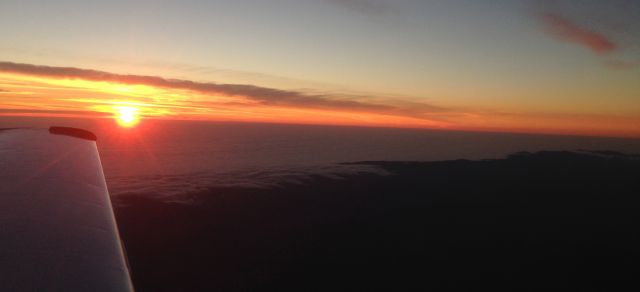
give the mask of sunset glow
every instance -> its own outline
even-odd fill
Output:
[[[120,126],[125,127],[132,127],[139,123],[138,109],[133,107],[121,106],[120,107],[116,107],[117,112],[116,119],[117,122]]]
[[[52,3],[33,5],[23,1],[9,0],[0,12],[4,38],[0,44],[0,116],[68,117],[117,118],[121,126],[132,127],[140,119],[226,121],[420,128],[459,130],[591,135],[640,138],[640,58],[640,27],[636,4],[627,7],[606,1],[585,1],[583,9],[572,11],[570,1],[562,0],[553,5],[528,5],[534,0],[516,0],[497,7],[470,0],[433,2],[429,1],[286,1],[271,5],[258,1],[193,1],[191,6],[171,2],[157,7],[146,17],[129,16],[119,22],[122,3],[104,2],[101,13],[78,19],[78,23],[57,21],[61,19],[77,19],[73,9],[63,9]],[[310,12],[309,18],[292,20],[304,30],[284,20],[283,10],[299,16]],[[145,12],[148,7],[143,2],[125,5]],[[134,107],[135,117],[117,111],[122,107]],[[21,15],[29,15],[33,21],[23,27]],[[89,27],[101,27],[101,32],[89,31]],[[84,44],[80,46],[65,46],[60,44]],[[170,30],[159,30],[169,24]]]
[[[458,108],[451,106],[437,106],[408,99],[365,101],[366,96],[356,96],[364,101],[350,101],[353,95],[341,95],[327,96],[295,91],[277,91],[267,88],[237,86],[231,89],[212,83],[197,83],[179,80],[168,80],[157,77],[142,79],[135,76],[122,77],[118,75],[103,80],[78,73],[75,78],[60,78],[39,73],[20,72],[19,74],[0,70],[0,98],[1,116],[100,117],[113,117],[119,126],[128,128],[136,126],[142,116],[161,119],[203,120],[365,126],[425,128],[435,129],[590,135],[632,137],[640,137],[640,115],[636,115],[633,105],[618,109],[616,114],[594,114],[590,107],[569,109],[556,113],[545,113],[535,109],[514,108],[508,111],[491,109],[498,106],[487,103],[483,108]],[[281,101],[263,101],[263,95],[282,94]],[[50,66],[47,71],[66,70]],[[108,80],[117,78],[118,82]]]
[[[615,290],[635,284],[640,196],[640,0],[179,0],[0,0],[0,184],[0,210],[6,198],[17,203],[0,216],[0,245],[9,252],[8,261],[0,250],[6,281],[0,280],[0,291],[184,291],[324,291],[347,287],[370,292],[393,286],[393,290],[470,290],[480,285],[505,290],[541,290],[564,286],[579,290]],[[89,220],[70,220],[66,215],[89,216]],[[23,207],[24,218],[11,216]],[[92,244],[109,250],[91,250]],[[59,210],[43,208],[55,203]]]

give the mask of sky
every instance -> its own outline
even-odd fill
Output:
[[[425,128],[440,129],[640,137],[640,2],[633,0],[588,1],[550,0],[462,0],[440,1],[408,0],[222,0],[148,1],[134,0],[92,1],[50,1],[4,0],[0,4],[0,104],[0,116],[73,117],[109,118],[124,111],[139,114],[141,122],[154,119],[184,119]]]

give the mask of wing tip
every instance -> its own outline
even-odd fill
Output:
[[[88,140],[95,141],[97,140],[97,136],[93,133],[89,131],[77,128],[69,127],[68,127],[53,126],[49,128],[49,133],[59,135],[64,135],[78,138]]]

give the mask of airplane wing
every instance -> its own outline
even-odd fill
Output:
[[[54,127],[47,129],[0,129],[0,291],[133,291],[124,251],[119,236],[95,140],[95,135],[87,131],[71,128]]]

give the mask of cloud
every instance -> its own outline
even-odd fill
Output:
[[[581,45],[599,54],[605,54],[613,52],[617,49],[617,45],[610,39],[606,36],[598,32],[580,26],[566,18],[555,13],[541,13],[541,18],[546,25],[550,33],[556,37],[565,41],[576,43]]]
[[[99,113],[91,111],[76,110],[62,109],[0,109],[0,116],[16,116],[24,115],[29,116],[41,114],[69,116],[80,117],[94,117],[99,116],[104,117],[111,116],[106,113]]]
[[[6,93],[11,91],[0,88],[0,93]]]
[[[447,109],[424,103],[412,103],[409,107],[398,102],[390,99],[385,103],[375,103],[363,101],[365,96],[326,94],[311,94],[299,91],[278,89],[244,84],[223,84],[208,82],[197,82],[188,80],[170,79],[154,76],[113,74],[108,72],[70,67],[57,67],[7,62],[0,62],[0,72],[6,72],[63,79],[78,79],[92,81],[110,82],[133,85],[137,84],[164,88],[189,90],[210,95],[236,96],[243,97],[264,106],[277,106],[301,108],[323,109],[345,111],[356,111],[418,118],[428,120],[433,119],[429,114],[447,111]]]

